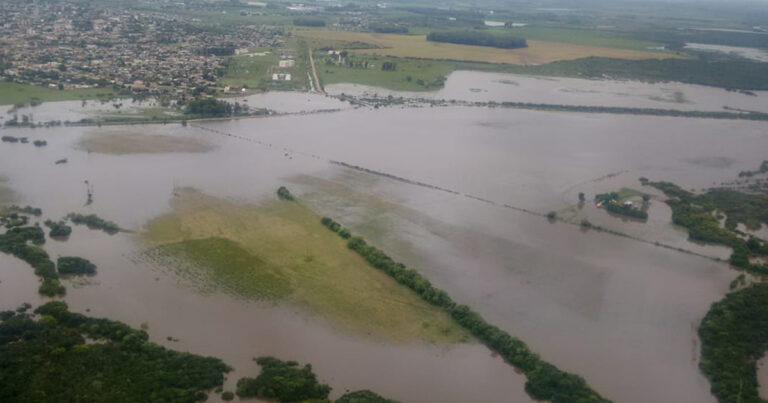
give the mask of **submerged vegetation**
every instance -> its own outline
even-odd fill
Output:
[[[665,202],[672,208],[672,219],[674,224],[687,228],[691,240],[724,245],[733,248],[730,263],[734,266],[759,273],[768,273],[768,267],[764,264],[752,262],[751,258],[768,256],[768,244],[763,240],[749,236],[736,228],[740,222],[750,229],[755,229],[768,224],[768,196],[743,193],[728,189],[713,189],[699,195],[687,191],[672,183],[666,182],[651,182],[643,179],[642,182],[663,191],[670,198]],[[724,226],[720,224],[718,217],[724,218]]]
[[[69,213],[66,218],[72,221],[72,223],[79,225],[85,225],[91,229],[99,229],[111,235],[120,232],[121,228],[114,222],[105,220],[94,214],[85,215],[74,213]]]
[[[556,403],[587,402],[605,402],[609,401],[591,389],[584,379],[577,375],[565,372],[539,358],[537,354],[531,351],[524,342],[510,335],[503,330],[486,322],[482,316],[467,306],[456,304],[445,291],[435,287],[415,270],[395,261],[378,248],[368,244],[361,237],[351,237],[347,243],[348,248],[356,252],[373,266],[382,271],[415,292],[425,301],[444,310],[459,324],[494,351],[498,352],[505,360],[523,372],[527,378],[525,389],[530,396],[538,400],[548,400]],[[341,232],[341,225],[330,219],[323,219],[322,224],[337,233]]]
[[[35,273],[42,281],[39,291],[42,295],[51,296],[62,295],[66,293],[65,288],[59,281],[59,277],[55,265],[45,250],[39,246],[45,244],[45,236],[43,230],[38,226],[29,226],[27,227],[13,227],[8,229],[5,233],[0,235],[0,252],[6,253],[14,256],[24,261],[34,268]]]
[[[242,205],[203,194],[193,189],[179,189],[177,197],[172,198],[173,213],[151,220],[142,236],[150,247],[144,255],[146,259],[184,279],[187,285],[202,292],[223,291],[245,298],[260,300],[267,299],[300,307],[321,317],[343,331],[373,339],[400,342],[450,343],[468,341],[469,334],[438,309],[426,303],[394,280],[372,267],[320,224],[320,217],[300,203],[276,200],[261,206]]]
[[[181,270],[193,271],[199,273],[205,280],[213,282],[217,287],[242,297],[260,299],[276,299],[285,297],[290,293],[291,289],[290,281],[278,268],[249,252],[236,242],[228,239],[217,237],[211,237],[200,239],[190,239],[161,245],[148,252],[158,263],[177,267]],[[201,291],[208,291],[201,286]]]
[[[223,384],[224,376],[230,369],[221,360],[168,350],[148,341],[148,335],[143,331],[133,329],[122,323],[105,319],[97,319],[70,312],[64,302],[51,302],[38,308],[35,312],[39,317],[28,314],[8,311],[0,315],[0,380],[0,400],[11,402],[37,401],[44,402],[82,401],[143,402],[196,402],[206,399],[205,390]]]
[[[702,343],[700,368],[710,382],[712,392],[720,402],[747,403],[765,402],[758,396],[757,362],[768,349],[768,284],[757,284],[742,290],[728,294],[726,298],[713,304],[711,308],[702,321],[698,331]]]
[[[294,199],[293,195],[290,192],[285,186],[281,186],[277,191],[277,194],[278,198],[282,200],[293,201]]]

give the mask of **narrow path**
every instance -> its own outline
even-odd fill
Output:
[[[317,73],[313,57],[313,51],[311,47],[308,47],[309,56],[309,60],[311,67],[314,84],[315,89],[318,93],[322,94],[326,94],[320,83]]]

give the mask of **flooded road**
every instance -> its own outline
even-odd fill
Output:
[[[695,329],[711,303],[723,297],[736,273],[720,262],[566,224],[503,207],[507,204],[540,213],[573,207],[579,191],[589,194],[638,186],[637,177],[672,181],[696,190],[733,179],[741,170],[756,169],[768,148],[768,124],[752,122],[469,108],[350,110],[334,113],[199,123],[202,128],[162,125],[125,127],[136,134],[199,140],[211,145],[209,152],[152,154],[101,154],[76,148],[83,138],[100,134],[97,128],[3,129],[4,134],[48,140],[48,147],[36,148],[29,144],[0,144],[0,171],[21,202],[43,208],[45,218],[57,219],[71,212],[94,213],[136,232],[151,219],[169,212],[174,189],[189,186],[218,197],[254,203],[272,199],[276,188],[285,185],[318,213],[335,218],[398,259],[414,267],[459,302],[469,304],[493,323],[522,339],[545,360],[584,377],[601,394],[618,402],[712,402],[708,383],[697,370],[698,344]],[[50,255],[79,255],[99,265],[98,275],[79,282],[65,281],[72,310],[122,321],[136,327],[145,322],[153,340],[175,349],[220,357],[236,369],[227,382],[230,391],[239,376],[253,376],[259,370],[250,358],[265,354],[311,363],[320,379],[334,387],[334,397],[349,389],[367,389],[404,402],[529,401],[520,375],[480,344],[437,345],[376,343],[344,334],[295,307],[243,301],[224,294],[201,295],[141,257],[142,246],[133,233],[110,235],[77,227],[69,241],[46,243]],[[606,227],[715,257],[728,253],[723,249],[691,244],[684,233],[669,224],[669,208],[654,198],[649,223],[628,223],[586,205],[580,214]],[[4,309],[39,301],[32,269],[7,256],[0,256],[0,301]],[[457,191],[452,194],[330,164],[330,159]],[[93,185],[95,203],[86,207],[86,179]],[[493,206],[462,194],[495,201]],[[306,95],[297,93],[297,103],[306,103]],[[66,165],[53,163],[67,157]]]

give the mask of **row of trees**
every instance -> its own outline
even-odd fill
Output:
[[[316,27],[323,27],[327,24],[323,19],[310,17],[297,17],[293,19],[293,24],[297,26]]]
[[[430,41],[469,45],[484,46],[508,49],[523,48],[527,47],[527,41],[523,38],[515,37],[507,35],[503,35],[480,31],[472,31],[466,30],[464,31],[446,31],[430,32],[425,39]]]
[[[401,34],[405,34],[409,32],[408,26],[386,23],[373,23],[369,25],[369,29],[374,32],[379,33]]]
[[[120,227],[115,223],[101,218],[94,214],[85,215],[74,213],[69,213],[66,218],[72,221],[72,223],[79,225],[86,225],[90,229],[98,229],[108,233],[109,234],[115,234],[121,231]]]
[[[359,237],[349,237],[348,248],[356,252],[374,267],[384,272],[419,295],[423,300],[442,309],[475,337],[497,352],[508,362],[523,372],[528,379],[525,386],[527,393],[536,400],[547,400],[558,403],[587,402],[607,402],[608,400],[602,397],[588,386],[584,379],[577,375],[564,372],[542,360],[521,341],[495,326],[486,322],[482,316],[467,306],[456,304],[445,291],[435,287],[415,270],[395,261],[378,248],[367,244],[365,240]],[[341,235],[343,230],[348,233],[341,225],[326,217],[321,220],[322,224]]]

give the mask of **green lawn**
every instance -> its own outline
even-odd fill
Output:
[[[454,70],[454,63],[442,61],[422,59],[412,59],[360,54],[349,54],[346,59],[355,63],[368,62],[369,67],[349,67],[335,64],[326,52],[315,52],[315,61],[319,76],[324,85],[339,83],[351,83],[362,84],[402,91],[427,91],[440,89],[443,85],[443,79]],[[396,63],[396,71],[384,71],[380,68],[384,62]]]
[[[70,89],[60,90],[38,86],[5,82],[0,82],[0,105],[27,104],[34,100],[40,102],[69,100],[90,99],[94,99],[106,96],[108,97],[118,95],[111,89],[100,88],[82,89]]]
[[[279,60],[279,55],[272,49],[255,50],[255,52],[270,52],[263,56],[233,56],[230,60],[229,64],[224,76],[220,81],[221,84],[227,86],[247,87],[253,89],[259,88],[263,80],[271,80],[270,69],[275,68],[276,70]]]

